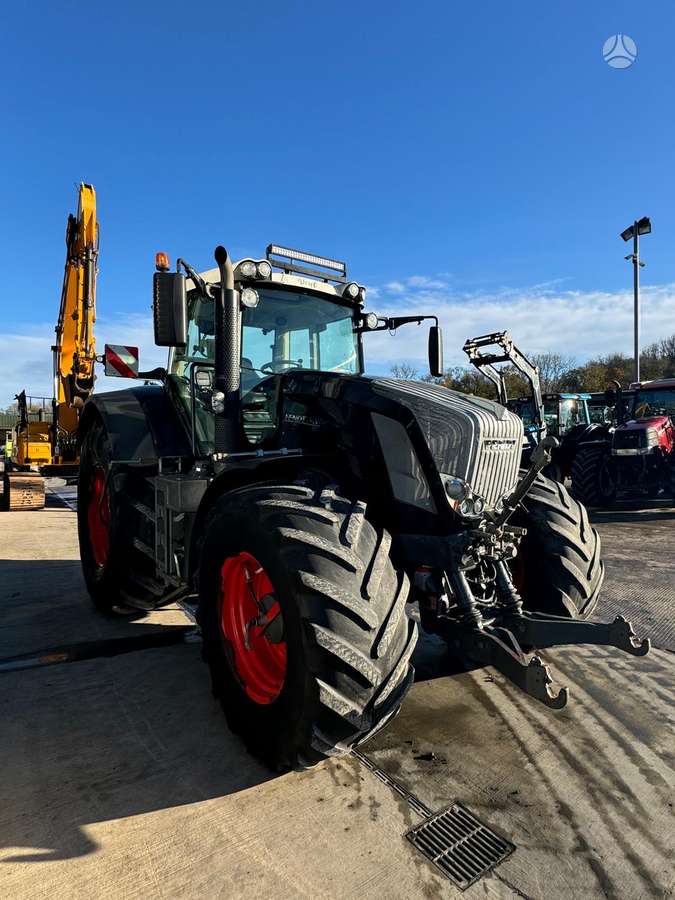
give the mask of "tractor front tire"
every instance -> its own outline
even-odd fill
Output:
[[[586,618],[591,615],[597,603],[604,576],[604,564],[601,558],[601,545],[599,535],[590,523],[585,507],[572,497],[563,484],[539,475],[512,518],[513,524],[527,528],[512,569],[525,609],[574,618]]]
[[[300,483],[260,485],[231,492],[218,501],[207,526],[201,557],[199,622],[202,628],[204,657],[210,668],[214,694],[219,698],[231,729],[242,737],[250,752],[275,770],[315,765],[326,757],[342,755],[372,735],[397,713],[415,675],[410,661],[417,639],[416,625],[405,613],[410,582],[404,573],[395,571],[390,558],[390,536],[367,520],[365,502],[343,499],[333,486],[316,490]]]
[[[571,470],[571,488],[573,496],[587,507],[610,507],[614,504],[616,497],[616,489],[609,466],[608,448],[602,444],[588,444],[580,447],[574,459]]]

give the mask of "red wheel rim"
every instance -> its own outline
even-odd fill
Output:
[[[109,549],[110,513],[109,503],[106,488],[106,476],[102,467],[97,466],[92,474],[87,511],[90,543],[94,560],[97,566],[103,566],[107,563]]]
[[[221,589],[220,624],[222,635],[232,649],[234,667],[248,697],[256,703],[265,705],[273,702],[281,692],[285,679],[287,663],[287,647],[283,638],[283,621],[272,583],[262,565],[249,553],[243,552],[226,559],[221,568]]]

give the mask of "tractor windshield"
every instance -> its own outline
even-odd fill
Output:
[[[242,312],[241,365],[242,424],[250,443],[258,444],[275,431],[276,423],[276,408],[274,400],[274,375],[299,369],[358,374],[361,370],[361,358],[358,334],[354,330],[353,308],[331,299],[304,292],[271,287],[258,288],[259,304],[254,308],[245,307]],[[185,348],[176,348],[171,357],[170,377],[191,419],[196,442],[203,453],[212,452],[214,436],[214,418],[211,402],[215,350],[214,302],[193,291],[188,296],[188,336]]]
[[[342,372],[352,374],[360,372],[358,337],[354,330],[353,310],[348,306],[307,293],[270,288],[257,290],[260,300],[257,308],[244,308],[242,316],[242,389],[244,393],[254,384],[270,375],[295,368]],[[214,303],[193,292],[189,298],[188,311],[188,340],[184,350],[176,350],[173,357],[172,374],[182,374],[189,362],[213,365],[215,349]]]
[[[526,428],[536,426],[534,405],[532,401],[515,401],[511,408],[521,417]],[[544,416],[547,427],[550,429],[552,425],[556,428],[558,427],[558,409],[557,402],[544,401]]]
[[[632,417],[638,419],[658,415],[667,415],[675,419],[675,386],[670,388],[652,389],[646,389],[638,390],[635,395],[633,404]]]
[[[242,392],[244,393],[268,375],[298,368],[354,374],[360,371],[358,339],[354,329],[352,308],[310,294],[285,290],[259,289],[260,300],[257,307],[244,309],[242,343]]]
[[[574,398],[566,398],[561,400],[560,425],[560,429],[563,434],[575,427],[579,425],[589,424],[589,416],[587,406],[582,400]]]

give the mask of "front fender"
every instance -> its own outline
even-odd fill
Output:
[[[110,440],[111,460],[139,465],[155,465],[161,457],[189,457],[192,453],[189,438],[173,402],[164,387],[153,385],[138,385],[118,391],[93,396],[85,404],[78,427],[78,437],[79,443],[97,416],[104,423]]]

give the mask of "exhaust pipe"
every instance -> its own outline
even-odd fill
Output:
[[[239,444],[240,370],[239,362],[240,340],[240,309],[237,294],[234,289],[234,275],[232,263],[225,248],[219,245],[215,251],[215,259],[220,272],[220,292],[215,304],[215,345],[214,409],[216,413],[215,426],[215,452],[219,454],[236,452]]]

